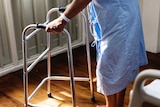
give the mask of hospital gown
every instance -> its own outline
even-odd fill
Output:
[[[127,87],[128,84],[133,81],[139,72],[139,67],[148,63],[144,44],[144,40],[142,28],[138,2],[137,0],[92,0],[92,1],[89,5],[89,11],[91,22],[93,33],[95,39],[94,43],[96,44],[97,54],[97,65],[96,69],[97,83],[97,91],[105,95],[111,95],[116,93],[122,90]]]

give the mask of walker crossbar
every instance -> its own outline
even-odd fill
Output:
[[[88,68],[89,78],[90,85],[91,97],[91,101],[94,102],[95,102],[94,91],[93,85],[93,81],[91,67],[91,62],[90,53],[89,38],[89,34],[88,27],[87,18],[85,14],[83,13],[85,12],[80,12],[80,14],[81,14],[84,21],[85,27],[85,31],[86,37],[85,35],[86,40],[85,38],[86,42],[85,40],[86,44],[87,59]],[[45,28],[45,25],[51,20],[49,19],[51,14],[56,11],[63,12],[65,11],[66,7],[61,7],[57,8],[53,8],[48,11],[47,15],[46,20],[49,20],[47,21],[43,24],[37,24],[37,27],[40,28]],[[84,81],[84,79],[81,80]]]
[[[91,71],[90,50],[89,45],[88,32],[87,28],[88,26],[86,20],[87,22],[86,16],[81,12],[82,15],[84,19],[86,30],[86,46],[87,56],[88,70],[89,76],[88,78],[84,77],[74,77],[73,58],[72,51],[71,40],[69,32],[65,29],[63,31],[64,34],[66,34],[68,48],[67,51],[68,59],[69,77],[61,76],[51,76],[51,61],[50,42],[50,33],[47,33],[47,47],[38,57],[38,58],[29,65],[28,63],[28,59],[27,55],[28,53],[27,46],[27,42],[40,31],[44,29],[45,29],[46,25],[50,22],[50,17],[53,12],[64,12],[65,8],[66,7],[61,8],[53,8],[48,11],[46,18],[46,22],[42,24],[31,24],[25,27],[22,33],[22,38],[23,64],[23,77],[24,95],[24,107],[29,107],[27,106],[36,107],[50,107],[37,104],[33,104],[29,102],[45,82],[48,82],[47,87],[47,89],[48,97],[52,97],[51,94],[51,80],[66,80],[70,81],[70,85],[72,97],[72,106],[75,107],[76,107],[75,90],[75,85],[74,81],[89,81],[90,83],[91,96],[91,100],[94,102],[95,101],[93,89],[93,81]],[[48,76],[41,81],[40,83],[33,92],[29,95],[28,92],[28,74],[35,66],[46,54],[47,56],[47,60]],[[32,28],[32,32],[28,32],[31,30]]]
[[[23,49],[24,67],[23,75],[24,77],[24,83],[25,99],[25,105],[24,105],[25,107],[29,106],[33,106],[33,105],[37,107],[38,106],[38,107],[42,107],[43,106],[33,104],[29,103],[30,99],[35,95],[38,90],[44,83],[45,82],[48,80],[52,80],[53,77],[50,76],[43,79],[43,80],[36,89],[32,92],[30,96],[28,94],[28,74],[33,68],[46,54],[50,52],[50,47],[49,47],[40,55],[39,56],[30,66],[27,66],[27,42],[29,39],[27,41],[25,37],[27,37],[26,34],[28,30],[29,32],[29,30],[34,28],[38,26],[33,24],[30,27],[30,25],[26,27],[26,28],[23,32]],[[67,30],[64,29],[64,31],[67,35],[68,41],[68,61],[69,65],[70,79],[69,79],[71,82],[72,95],[73,101],[72,99],[73,103],[73,107],[75,107],[75,99],[74,84],[73,76],[74,76],[73,66],[72,55],[71,43],[70,36]],[[40,30],[37,30],[32,32],[37,32],[35,33],[31,33],[34,35]],[[29,36],[30,36],[34,37],[30,34]],[[49,64],[50,66],[50,63]]]

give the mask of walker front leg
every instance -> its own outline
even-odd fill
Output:
[[[72,103],[73,107],[76,107],[76,103],[75,90],[74,74],[73,61],[72,48],[71,44],[71,40],[69,32],[65,29],[63,31],[67,34],[68,42],[68,48],[67,52],[68,56],[69,72],[70,76],[70,83],[72,98]]]
[[[72,103],[73,107],[76,107],[76,103],[75,90],[74,74],[73,59],[72,48],[71,44],[71,40],[70,36],[71,37],[69,32],[65,29],[63,31],[66,35],[67,36],[68,50],[67,49],[68,63],[69,72],[70,80],[70,85],[72,97]],[[48,77],[52,76],[51,75],[50,67],[51,69],[50,64],[50,51],[48,54]],[[48,97],[52,97],[50,87],[50,81],[52,80],[48,80],[48,88],[47,86],[48,90]],[[42,24],[37,24],[37,28],[42,28],[44,29],[46,25]],[[48,47],[50,50],[50,35],[48,32]]]

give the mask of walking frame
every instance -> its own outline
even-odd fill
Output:
[[[46,17],[46,22],[42,24],[31,24],[25,27],[22,33],[22,38],[23,64],[23,77],[24,95],[24,107],[29,107],[27,106],[36,107],[49,107],[47,106],[40,105],[38,104],[34,104],[30,103],[30,101],[45,82],[47,82],[47,89],[48,97],[52,97],[51,92],[51,80],[69,80],[70,82],[70,86],[72,97],[72,106],[75,107],[76,107],[75,88],[75,81],[89,81],[90,85],[91,97],[91,101],[94,102],[95,102],[94,91],[93,86],[93,82],[91,70],[91,65],[90,52],[88,34],[89,33],[88,30],[87,19],[84,13],[82,11],[81,13],[83,17],[85,23],[86,41],[86,47],[87,57],[88,69],[89,77],[74,77],[74,72],[73,61],[72,50],[70,34],[65,28],[63,31],[63,33],[65,33],[67,37],[68,47],[67,53],[68,57],[68,63],[69,73],[69,77],[61,76],[51,76],[51,54],[50,49],[51,51],[50,42],[50,33],[47,33],[47,47],[42,54],[39,55],[38,58],[29,65],[27,61],[27,42],[40,31],[44,29],[45,29],[46,25],[50,22],[50,18],[52,14],[52,13],[56,12],[61,13],[59,12],[64,12],[65,8],[61,7],[62,8],[53,8],[48,11]],[[29,95],[28,90],[28,83],[29,85],[28,79],[28,75],[29,73],[34,67],[46,54],[47,56],[47,64],[48,72],[47,70],[48,75],[47,77],[43,79],[33,92]],[[32,29],[33,31],[31,32],[30,30]],[[30,33],[27,32],[30,31]]]

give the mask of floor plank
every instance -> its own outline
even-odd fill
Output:
[[[23,83],[23,75],[22,70],[20,70],[6,75],[2,77],[0,77],[0,107],[23,107],[24,98]],[[55,98],[49,98],[47,97],[46,84],[44,84],[31,101],[33,103],[51,104],[51,107],[70,107],[72,106],[71,101],[71,92],[70,88],[69,81],[51,81],[51,88],[52,96]],[[94,80],[94,93],[96,100],[97,101],[93,103],[91,100],[91,94],[89,84],[89,82],[76,82],[76,101],[77,107],[95,107],[98,105],[104,105],[105,103],[104,96],[96,92],[96,82],[95,69],[96,65],[95,56],[95,49],[91,48],[92,73]],[[85,49],[83,46],[81,47],[73,50],[74,68],[75,72],[75,76],[89,77],[88,76],[87,68],[86,55]],[[45,60],[39,63],[29,74],[29,94],[34,90],[43,78],[48,74],[46,74],[47,66],[46,68],[47,61]],[[63,53],[52,58],[52,68],[51,66],[52,75],[61,76],[69,76],[68,72],[67,57],[66,53]],[[160,59],[160,54],[155,54],[151,53],[147,53],[149,60],[149,64],[140,68],[140,71],[144,70],[149,68],[160,69],[160,62],[157,60]],[[128,107],[129,97],[129,93],[133,86],[132,82],[127,88],[125,99],[125,107]]]

